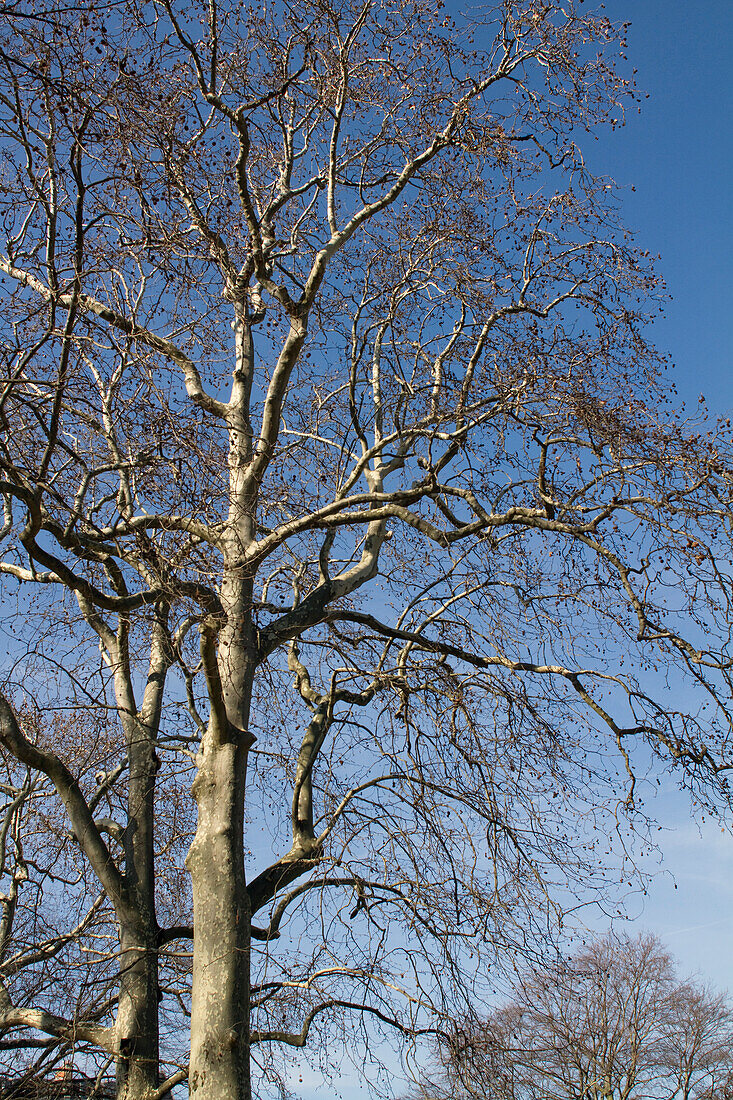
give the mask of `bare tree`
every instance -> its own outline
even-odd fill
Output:
[[[727,998],[691,981],[680,982],[673,961],[654,936],[629,936],[610,933],[567,960],[526,974],[509,1002],[473,1033],[462,1035],[453,1043],[444,1082],[422,1087],[421,1096],[486,1097],[492,1100],[631,1100],[713,1100],[727,1096],[733,1068],[733,1017]]]
[[[75,1052],[95,1073],[114,1063],[120,1095],[157,1100],[184,1078],[203,1099],[240,1098],[286,1083],[281,1058],[330,1033],[373,1038],[384,1029],[410,1043],[472,1005],[485,961],[531,951],[571,904],[608,887],[600,850],[616,830],[623,846],[638,814],[630,748],[642,740],[704,800],[725,805],[730,751],[729,577],[727,433],[704,437],[668,413],[660,363],[643,335],[659,289],[646,257],[616,224],[610,183],[589,172],[577,141],[596,125],[620,123],[636,92],[614,68],[624,30],[564,3],[506,2],[470,25],[424,3],[144,4],[128,1],[80,15],[25,4],[0,42],[1,193],[3,593],[12,627],[0,713],[5,779],[0,1044],[45,1043],[36,1065]]]

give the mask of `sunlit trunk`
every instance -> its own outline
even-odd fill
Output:
[[[193,970],[191,1052],[189,1075],[190,1093],[199,1100],[251,1100],[249,1053],[250,969],[250,909],[244,870],[244,799],[248,752],[252,742],[248,727],[255,659],[251,636],[251,584],[230,575],[225,582],[221,597],[229,618],[219,637],[217,666],[207,674],[212,704],[210,721],[203,743],[193,792],[198,808],[197,831],[186,861],[192,880],[195,931]]]

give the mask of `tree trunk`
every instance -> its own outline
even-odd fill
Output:
[[[159,1041],[158,1026],[158,990],[157,935],[146,943],[140,929],[123,930],[121,936],[119,1005],[116,1024],[117,1028],[116,1091],[118,1100],[143,1100],[154,1093],[158,1086]]]
[[[251,1100],[249,1044],[250,1026],[250,905],[244,870],[244,800],[248,753],[253,740],[247,729],[256,658],[251,633],[251,584],[229,576],[221,593],[228,620],[219,637],[218,661],[214,655],[215,627],[202,631],[202,651],[212,708],[192,791],[198,807],[197,831],[186,861],[192,880],[195,931],[193,968],[191,1052],[189,1074],[190,1093],[198,1100]]]
[[[158,958],[158,937],[154,891],[154,798],[157,761],[150,732],[141,721],[131,720],[128,741],[130,775],[128,793],[128,824],[125,838],[126,860],[126,878],[136,916],[136,925],[123,925],[121,931],[120,984],[117,1020],[118,1054],[116,1062],[117,1100],[143,1100],[157,1089],[159,1081]]]

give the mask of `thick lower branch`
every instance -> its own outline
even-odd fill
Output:
[[[4,987],[0,984],[0,1030],[28,1028],[42,1032],[53,1037],[71,1042],[83,1042],[92,1044],[114,1054],[116,1042],[115,1029],[87,1022],[71,1021],[39,1008],[28,1008],[12,1007]]]
[[[96,825],[78,784],[61,760],[52,753],[45,751],[28,741],[22,732],[13,709],[5,697],[0,693],[0,742],[16,759],[51,779],[68,813],[72,827],[100,883],[110,898],[120,918],[136,924],[136,915],[131,905],[123,879]]]
[[[279,891],[285,888],[302,875],[316,867],[320,861],[321,847],[315,841],[312,852],[299,854],[290,853],[258,875],[247,887],[250,899],[252,916],[276,896]]]

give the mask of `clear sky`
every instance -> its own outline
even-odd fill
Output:
[[[680,395],[695,406],[700,392],[705,394],[711,414],[729,414],[733,408],[733,275],[731,222],[733,155],[733,99],[730,92],[733,73],[733,4],[728,0],[609,0],[604,7],[613,21],[630,22],[628,62],[638,70],[638,84],[650,96],[623,129],[596,143],[597,168],[629,188],[623,194],[623,220],[636,231],[640,245],[662,255],[659,265],[671,295],[665,319],[657,323],[655,341],[675,362],[674,378]],[[668,784],[655,808],[666,831],[657,834],[667,871],[655,879],[644,908],[631,906],[641,924],[660,935],[680,961],[682,969],[698,971],[703,978],[733,992],[733,837],[708,822],[699,828],[690,818],[688,803]]]
[[[704,391],[711,410],[728,413],[733,407],[733,373],[731,369],[731,345],[733,338],[731,188],[733,117],[731,89],[733,42],[733,4],[728,0],[609,0],[604,8],[614,22],[630,22],[628,62],[638,70],[638,85],[651,96],[643,102],[641,115],[631,115],[625,127],[597,143],[598,168],[628,188],[622,198],[626,223],[637,232],[640,245],[662,256],[660,267],[672,296],[665,320],[657,325],[656,343],[671,353],[677,366],[675,376],[681,395],[694,401]]]
[[[630,22],[628,64],[638,69],[638,84],[651,97],[643,102],[641,115],[631,114],[625,127],[591,145],[591,166],[623,185],[622,220],[636,232],[639,245],[661,255],[659,265],[671,296],[664,319],[656,324],[655,342],[675,361],[674,379],[680,394],[695,410],[700,392],[705,394],[711,414],[730,414],[733,409],[733,373],[731,361],[733,334],[731,207],[733,103],[730,92],[733,81],[733,2],[729,0],[609,0],[604,9],[615,22]],[[681,970],[733,992],[733,836],[712,822],[693,822],[687,801],[669,781],[647,807],[664,827],[656,836],[664,858],[660,865],[649,862],[645,869],[658,872],[646,898],[630,899],[629,910],[635,924],[658,934],[678,959]],[[326,1089],[307,1072],[295,1091],[304,1100],[329,1099],[337,1092],[347,1100],[367,1094],[346,1080]]]

